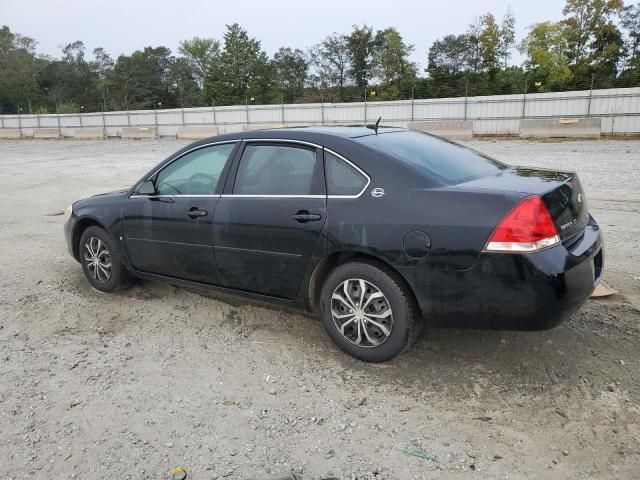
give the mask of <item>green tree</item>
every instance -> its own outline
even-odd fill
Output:
[[[483,71],[495,72],[500,69],[501,55],[501,46],[502,40],[500,27],[497,23],[493,14],[488,13],[480,16],[480,30],[478,36],[478,40],[480,47],[481,67]]]
[[[237,24],[227,25],[227,30],[224,36],[224,48],[217,61],[208,69],[204,84],[204,94],[209,104],[213,99],[216,104],[224,105],[244,103],[248,97],[254,97],[256,102],[263,103],[269,103],[274,100],[275,94],[273,87],[273,70],[270,66],[266,53],[262,50],[260,41],[254,38],[249,37],[248,33]]]
[[[94,61],[91,64],[98,77],[97,84],[97,88],[101,98],[102,104],[101,108],[107,111],[109,105],[113,105],[113,100],[109,86],[108,78],[110,73],[114,66],[114,62],[110,55],[102,48],[98,47],[93,50]]]
[[[631,68],[640,68],[640,3],[636,3],[635,5],[630,5],[624,8],[621,17],[621,24],[626,31],[627,38],[626,47],[628,55],[626,64]]]
[[[192,107],[202,105],[201,96],[201,91],[197,81],[197,75],[191,62],[183,57],[173,59],[169,66],[169,92],[173,93],[174,97],[181,107]]]
[[[466,33],[469,41],[469,63],[472,68],[471,71],[474,75],[479,75],[482,71],[482,44],[480,38],[483,29],[481,17],[477,17],[472,24],[470,24]]]
[[[416,71],[416,65],[408,59],[415,46],[406,44],[397,30],[391,27],[377,33],[375,42],[378,46],[373,56],[374,69],[380,79],[382,98],[395,99],[400,98],[409,91],[415,83]]]
[[[323,42],[313,48],[310,53],[311,61],[314,68],[310,78],[312,85],[316,88],[326,89],[334,86],[337,90],[338,101],[344,101],[345,97],[345,88],[347,85],[347,74],[350,64],[350,50],[345,36],[336,33],[325,38]]]
[[[578,81],[585,81],[593,71],[602,74],[615,75],[617,65],[622,57],[621,35],[615,24],[616,18],[623,8],[623,0],[567,0],[563,12],[565,16],[563,23],[567,26],[566,33],[568,46],[567,53],[574,77]]]
[[[0,29],[0,107],[3,112],[17,112],[18,108],[28,111],[29,105],[33,105],[46,102],[46,97],[38,82],[38,74],[49,62],[45,59],[37,57],[35,52],[36,42],[32,38],[13,33],[6,25]]]
[[[116,108],[128,109],[149,109],[159,102],[165,107],[174,107],[179,105],[179,90],[172,87],[174,82],[171,73],[171,67],[175,59],[167,47],[147,47],[143,50],[133,52],[130,56],[124,55],[119,56],[113,68],[109,73],[108,78],[109,86]]]
[[[50,62],[40,75],[40,83],[47,90],[51,103],[56,106],[62,103],[75,104],[77,109],[86,111],[99,109],[101,102],[101,94],[99,90],[100,75],[98,70],[100,66],[95,62],[90,62],[85,59],[85,47],[82,41],[75,41],[62,48],[63,55],[61,59]]]
[[[362,92],[370,82],[374,65],[374,51],[376,47],[376,37],[371,27],[364,25],[361,27],[354,25],[353,30],[346,38],[349,54],[349,65],[348,72],[355,84],[359,92]]]
[[[622,33],[616,25],[610,21],[606,23],[596,26],[593,40],[591,44],[591,65],[593,73],[604,78],[608,77],[612,83],[623,64],[625,44]],[[599,86],[611,86],[602,84]]]
[[[180,42],[179,53],[186,58],[192,67],[199,86],[202,87],[207,74],[220,58],[220,41],[213,39],[195,37],[190,40],[185,40]]]
[[[473,57],[474,41],[469,34],[462,34],[460,35],[447,35],[443,39],[434,41],[429,51],[427,71],[431,77],[436,78],[453,77],[471,72],[474,68],[473,61]]]
[[[502,59],[504,63],[502,68],[507,69],[508,65],[508,61],[511,55],[511,51],[515,46],[515,29],[516,19],[510,6],[509,6],[503,18],[500,29],[499,55]]]
[[[284,102],[289,103],[293,103],[303,96],[309,64],[304,54],[301,50],[282,47],[274,54],[272,62],[274,68],[278,91],[281,93]]]
[[[550,22],[541,22],[531,27],[527,35],[520,45],[520,50],[526,57],[525,63],[526,67],[531,73],[534,81],[541,83],[541,91],[553,90],[567,83],[572,77],[572,72],[569,66],[569,58],[568,54],[569,44],[566,24],[560,22],[556,23]]]
[[[420,96],[444,97],[464,95],[467,90],[468,82],[476,67],[476,41],[472,34],[467,33],[459,35],[448,35],[434,42],[429,50],[427,72],[429,76],[428,82],[420,82]]]

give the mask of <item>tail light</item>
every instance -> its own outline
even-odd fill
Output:
[[[560,241],[557,229],[549,211],[540,196],[534,195],[524,198],[500,221],[490,237],[484,251],[491,252],[506,252],[510,253],[525,252],[533,252],[557,245]]]

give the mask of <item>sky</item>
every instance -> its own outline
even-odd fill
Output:
[[[517,40],[522,39],[529,25],[546,20],[556,21],[561,18],[564,0],[417,0],[378,0],[358,1],[336,0],[311,1],[297,0],[228,1],[205,0],[128,0],[109,0],[102,2],[87,0],[0,0],[0,25],[8,25],[12,31],[35,38],[38,42],[38,53],[60,56],[60,46],[82,39],[90,53],[95,47],[103,47],[113,58],[147,46],[166,46],[176,52],[180,41],[194,37],[222,38],[226,24],[239,23],[253,36],[261,40],[263,49],[271,56],[281,45],[306,50],[333,32],[348,33],[354,24],[367,24],[378,30],[391,26],[396,27],[407,42],[416,46],[412,58],[422,69],[426,66],[428,50],[433,41],[451,33],[463,33],[476,16],[488,12],[493,13],[499,21],[510,4],[516,17]],[[522,58],[514,51],[514,62],[519,63]]]

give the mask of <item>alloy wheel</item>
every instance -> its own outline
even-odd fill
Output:
[[[96,281],[100,283],[106,283],[110,280],[112,271],[111,257],[105,243],[100,239],[96,237],[91,237],[84,243],[84,259],[90,276]]]
[[[331,307],[331,312],[334,323],[339,332],[350,342],[358,346],[368,348],[377,347],[389,338],[393,327],[393,314],[389,301],[379,288],[364,279],[348,279],[338,285],[332,294]]]

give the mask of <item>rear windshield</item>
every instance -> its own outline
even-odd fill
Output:
[[[496,174],[508,166],[502,163],[484,156],[474,151],[421,132],[411,131],[403,131],[376,135],[370,135],[357,138],[356,140],[369,147],[395,157],[427,175],[440,184],[453,185]]]

